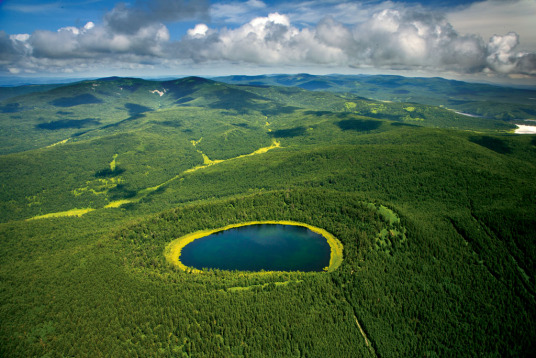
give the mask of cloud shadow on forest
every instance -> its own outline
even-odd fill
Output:
[[[340,129],[344,131],[351,130],[361,132],[365,132],[375,130],[381,126],[382,122],[373,120],[349,119],[343,120],[335,123]]]

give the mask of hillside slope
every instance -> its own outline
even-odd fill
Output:
[[[279,87],[237,86],[194,77],[164,82],[117,78],[85,82],[10,99],[2,104],[18,103],[21,111],[2,114],[2,152],[0,159],[0,355],[12,357],[43,356],[156,356],[171,357],[318,356],[327,357],[356,356],[532,356],[536,350],[536,248],[533,232],[536,222],[536,136],[517,136],[486,120],[474,121],[437,107],[371,101],[346,95]],[[254,220],[293,220],[323,228],[335,235],[344,245],[342,265],[335,272],[231,272],[211,270],[196,275],[167,264],[163,249],[174,239],[190,232]],[[422,121],[411,117],[414,112],[424,117]]]
[[[427,105],[441,106],[477,116],[501,120],[532,119],[536,118],[536,88],[513,88],[502,86],[464,82],[439,78],[412,78],[399,76],[375,75],[331,75],[317,76],[305,74],[292,75],[235,76],[217,77],[216,80],[233,84],[245,84],[271,86],[291,86],[316,91],[327,91],[337,93],[349,93],[363,97],[378,100],[400,102],[412,102]]]
[[[304,115],[322,116],[324,112],[337,113],[342,117],[351,114],[380,119],[387,119],[421,126],[499,132],[509,131],[515,128],[513,124],[503,121],[461,115],[440,107],[413,103],[376,101],[353,95],[328,92],[309,91],[294,87],[232,85],[196,77],[190,77],[169,81],[149,81],[140,79],[111,77],[103,79],[68,84],[48,90],[13,97],[0,102],[0,153],[6,154],[49,146],[66,140],[75,141],[82,139],[96,138],[114,133],[140,129],[148,123],[146,117],[150,114],[157,116],[162,112],[198,108],[201,117],[225,116],[229,117],[256,116],[270,122],[273,117],[300,118]]]

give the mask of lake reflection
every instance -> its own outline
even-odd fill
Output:
[[[272,271],[322,271],[324,267],[329,266],[330,256],[330,247],[323,236],[301,226],[273,224],[258,224],[238,227],[218,232],[196,240],[182,248],[180,259],[184,265],[198,269],[211,268],[226,270],[257,271],[263,270]]]

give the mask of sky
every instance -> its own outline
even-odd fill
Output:
[[[0,0],[0,76],[104,77],[113,75],[143,77],[198,75],[205,76],[237,74],[298,73],[325,74],[332,73],[355,74],[397,74],[413,76],[435,76],[484,82],[511,82],[536,85],[536,0],[387,0],[322,0],[281,1],[277,0],[131,0]]]

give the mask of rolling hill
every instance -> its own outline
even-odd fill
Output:
[[[0,102],[0,356],[154,356],[171,357],[328,356],[531,356],[536,350],[536,248],[533,231],[536,226],[536,136],[512,134],[513,123],[503,119],[469,117],[438,106],[443,92],[416,89],[416,79],[390,78],[361,86],[394,96],[393,87],[405,96],[373,99],[366,91],[350,91],[350,78],[293,76],[229,77],[227,83],[196,77],[161,82],[117,77],[73,83],[9,97]],[[212,269],[199,274],[181,270],[165,261],[164,248],[174,239],[191,232],[254,220],[293,220],[324,228],[344,244],[344,263],[334,272],[241,272]],[[463,94],[463,88],[488,88],[433,79],[427,85],[449,91],[458,86],[456,98],[485,107],[492,94]],[[502,102],[528,115],[532,104],[515,102],[516,91]]]
[[[337,93],[348,93],[375,100],[399,102],[413,102],[427,105],[440,106],[476,116],[503,120],[536,119],[536,90],[532,88],[515,88],[485,84],[471,83],[440,78],[414,78],[389,75],[333,75],[317,76],[306,74],[292,75],[234,76],[219,77],[215,78],[226,83],[271,86],[292,86],[314,91],[327,91]]]

